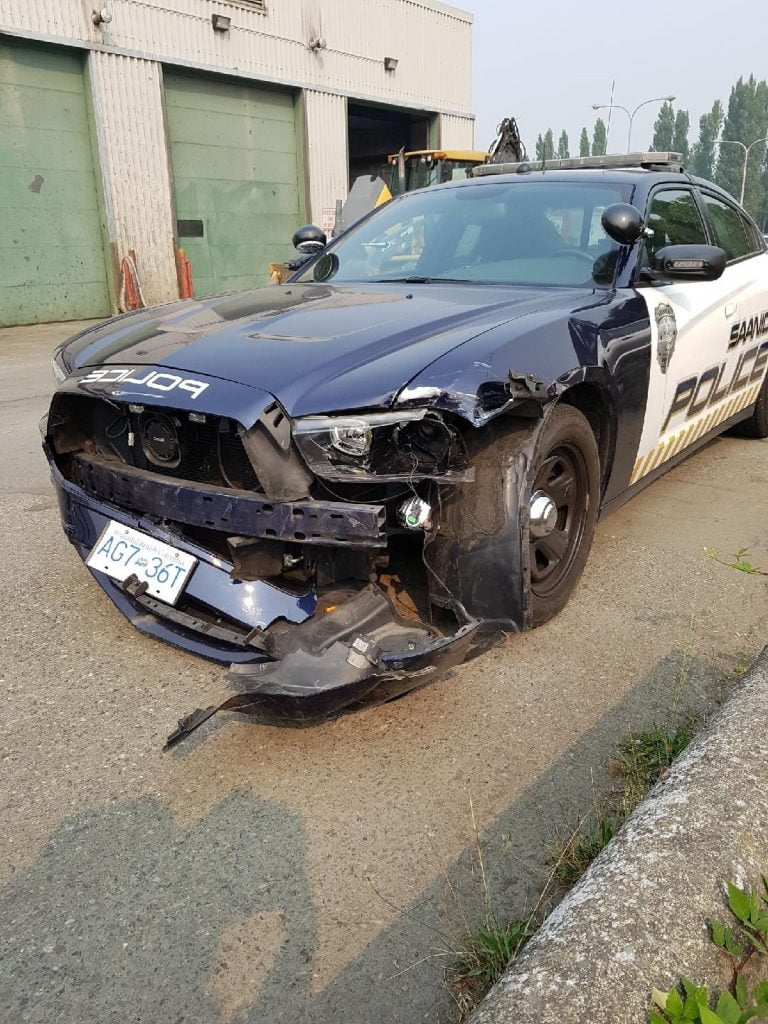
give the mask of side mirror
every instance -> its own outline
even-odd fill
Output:
[[[668,245],[658,250],[653,259],[653,270],[659,276],[674,280],[702,280],[715,281],[723,274],[727,259],[725,251],[719,247],[701,244],[685,244],[683,245]]]
[[[302,253],[311,255],[320,251],[326,246],[327,238],[322,229],[314,225],[304,225],[297,229],[293,236],[292,243],[295,249]]]
[[[606,208],[603,213],[601,219],[602,226],[610,238],[622,245],[633,246],[644,233],[644,225],[642,215],[638,209],[630,204],[622,203],[617,203]]]

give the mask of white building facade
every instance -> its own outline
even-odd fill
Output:
[[[267,263],[290,255],[290,234],[304,220],[327,225],[355,174],[379,170],[388,153],[401,148],[472,148],[471,79],[471,15],[433,0],[106,0],[105,8],[83,0],[0,0],[0,275],[0,325],[106,315],[117,308],[128,256],[133,260],[146,304],[168,301],[180,295],[179,248],[189,260],[196,294],[209,294],[267,282]]]

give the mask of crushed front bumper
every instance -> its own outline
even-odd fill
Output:
[[[231,564],[169,529],[155,516],[133,514],[120,507],[96,498],[65,478],[51,460],[51,475],[58,499],[63,529],[84,561],[110,519],[157,538],[196,557],[199,561],[184,593],[190,610],[181,611],[143,596],[137,596],[99,571],[90,570],[98,583],[123,614],[140,630],[150,635],[222,664],[261,662],[266,656],[243,641],[254,628],[264,628],[280,617],[298,624],[313,615],[318,603],[312,588],[302,595],[290,594],[264,581],[245,582],[231,579]],[[215,612],[215,616],[206,615],[206,609]]]
[[[382,589],[370,583],[337,610],[318,612],[318,595],[311,586],[302,594],[290,593],[263,579],[248,582],[232,578],[232,564],[176,532],[167,518],[169,508],[184,508],[185,521],[250,514],[249,525],[268,514],[273,528],[294,529],[297,517],[273,506],[264,512],[264,502],[255,495],[252,508],[235,507],[227,496],[207,502],[204,489],[159,480],[155,489],[144,484],[139,515],[88,492],[99,486],[97,466],[88,490],[64,478],[47,449],[65,532],[84,560],[111,519],[193,554],[199,561],[186,587],[183,603],[177,608],[149,597],[130,579],[121,585],[94,569],[91,573],[120,611],[142,632],[230,667],[228,677],[236,693],[217,706],[196,711],[180,721],[178,729],[169,737],[168,746],[175,745],[220,709],[247,712],[269,721],[307,722],[322,719],[362,702],[389,700],[425,683],[487,648],[500,637],[475,620],[467,621],[451,636],[438,635],[429,625],[401,619]],[[335,543],[378,548],[386,543],[377,506],[360,506],[329,522],[336,532]],[[118,476],[127,493],[110,490],[115,502],[129,495],[132,504],[137,504],[136,482],[127,469]],[[266,631],[275,622],[286,624],[276,638]]]

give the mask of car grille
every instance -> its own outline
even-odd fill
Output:
[[[66,396],[67,400],[59,404],[56,412],[67,423],[66,434],[83,438],[81,448],[162,476],[192,482],[259,491],[260,483],[241,441],[237,422],[226,417],[148,406],[132,406],[77,396]],[[67,444],[69,451],[77,450],[73,444]],[[53,436],[64,435],[64,431],[55,431]]]
[[[224,417],[206,417],[206,423],[190,422],[185,413],[175,414],[160,410],[160,414],[170,420],[176,432],[178,457],[165,463],[160,459],[152,457],[152,440],[143,429],[141,416],[136,440],[146,461],[146,469],[163,475],[194,482],[207,483],[216,483],[240,489],[258,489],[259,481],[248,458],[234,422]],[[152,415],[155,411],[146,409],[142,416]]]

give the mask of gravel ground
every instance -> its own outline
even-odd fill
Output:
[[[76,324],[0,330],[0,420],[1,608],[3,712],[0,728],[2,833],[0,843],[0,1020],[80,1024],[116,1022],[406,1024],[448,1021],[455,1009],[442,981],[443,949],[459,939],[460,900],[470,915],[479,891],[465,858],[472,840],[469,795],[474,802],[495,897],[506,911],[520,910],[536,896],[545,844],[573,818],[602,780],[610,749],[628,729],[668,719],[672,707],[701,707],[712,704],[742,657],[753,657],[765,643],[765,582],[723,568],[702,554],[705,545],[729,552],[746,545],[755,562],[768,565],[765,498],[768,481],[768,442],[719,439],[600,524],[583,582],[565,612],[543,629],[510,640],[449,678],[393,703],[307,730],[278,729],[222,715],[170,756],[160,751],[178,716],[227,692],[221,669],[139,635],[121,618],[87,573],[61,532],[36,429],[52,387],[49,352]],[[444,874],[457,879],[459,897],[445,896]]]

